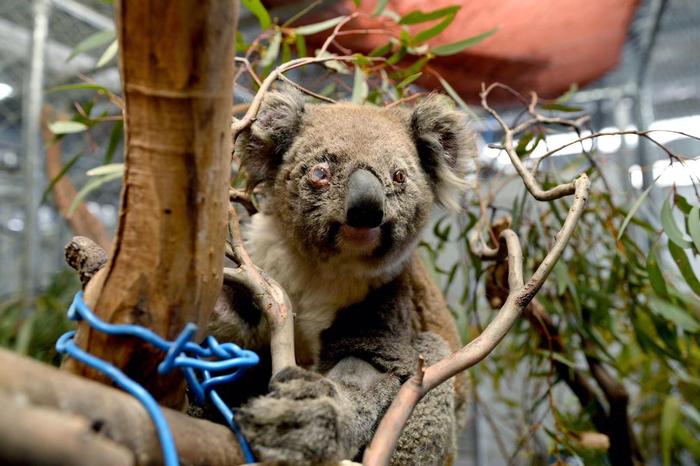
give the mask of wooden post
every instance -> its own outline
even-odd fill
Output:
[[[205,326],[221,286],[227,215],[234,46],[238,4],[235,0],[120,0],[115,7],[125,105],[125,174],[122,191],[119,224],[109,261],[90,283],[86,291],[86,302],[104,320],[115,323],[133,323],[146,326],[168,339],[175,338],[188,321]],[[105,336],[81,324],[76,339],[80,346],[98,357],[111,361],[144,386],[165,406],[180,407],[185,398],[181,376],[159,377],[155,369],[163,355],[139,341]],[[68,359],[64,366],[72,372],[99,379],[100,375]]]

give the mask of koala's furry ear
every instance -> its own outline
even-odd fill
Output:
[[[248,175],[248,189],[252,190],[255,186],[261,182],[274,179],[284,155],[301,129],[305,107],[303,95],[295,88],[291,86],[284,86],[277,90],[269,92],[264,98],[256,118],[250,127],[240,133],[235,142],[235,153],[240,157],[242,166]]]
[[[413,111],[410,118],[410,131],[416,145],[422,166],[430,178],[438,202],[451,210],[459,210],[459,195],[467,188],[466,176],[470,160],[476,153],[474,133],[469,129],[465,115],[455,110],[451,102],[444,95],[432,94],[420,102]]]

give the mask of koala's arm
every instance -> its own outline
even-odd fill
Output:
[[[299,368],[287,368],[271,379],[269,394],[249,402],[240,410],[237,418],[259,459],[298,465],[336,463],[340,460],[358,458],[373,435],[378,423],[403,383],[416,372],[419,353],[431,364],[449,354],[448,346],[442,338],[430,333],[414,334],[409,323],[408,314],[400,309],[409,309],[410,291],[383,288],[363,302],[342,312],[332,327],[322,334],[322,349],[317,373]],[[394,456],[394,464],[443,465],[453,450],[455,425],[454,418],[454,389],[451,381],[426,395],[411,417]]]

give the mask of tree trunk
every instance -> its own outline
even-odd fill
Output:
[[[205,326],[221,286],[226,222],[227,218],[234,44],[238,6],[234,0],[122,0],[116,4],[116,29],[119,37],[120,61],[125,103],[125,173],[118,230],[108,263],[92,280],[86,290],[86,303],[104,320],[115,323],[133,323],[147,326],[168,340],[176,337],[188,321]],[[167,377],[157,376],[156,367],[163,355],[140,341],[105,336],[82,324],[75,339],[79,345],[96,356],[112,362],[145,387],[164,405],[181,408],[184,397],[182,378],[177,374]],[[99,375],[69,359],[65,365],[72,372],[99,379]]]

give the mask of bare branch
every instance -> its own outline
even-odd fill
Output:
[[[283,75],[280,75],[279,78],[288,83],[296,88],[302,92],[315,98],[323,101],[329,103],[336,103],[336,101],[330,98],[317,93],[310,90],[304,87]]]
[[[540,288],[562,253],[583,213],[591,183],[586,175],[582,174],[574,183],[575,194],[572,206],[561,229],[557,234],[552,248],[531,278],[523,286],[522,259],[522,250],[516,234],[512,230],[506,229],[499,234],[499,248],[495,253],[484,244],[481,249],[487,256],[495,257],[503,253],[504,245],[508,255],[508,268],[509,294],[499,312],[482,333],[463,348],[450,356],[425,369],[422,382],[418,383],[415,376],[403,385],[380,423],[370,444],[365,452],[363,463],[367,466],[378,466],[387,464],[405,424],[416,405],[427,392],[451,377],[483,360],[498,344],[512,327],[519,316]]]
[[[238,217],[234,207],[230,207],[229,212],[229,230],[231,241],[227,248],[227,256],[239,265],[237,269],[224,268],[224,281],[244,286],[250,290],[251,294],[257,302],[258,306],[265,314],[270,326],[271,338],[270,346],[272,359],[272,371],[273,375],[283,368],[296,365],[295,358],[293,318],[291,303],[286,293],[279,284],[256,267],[245,249],[240,231]]]
[[[229,188],[229,201],[232,203],[237,203],[243,206],[246,210],[249,215],[253,215],[259,211],[254,204],[250,193],[245,192],[244,190],[233,188]]]

